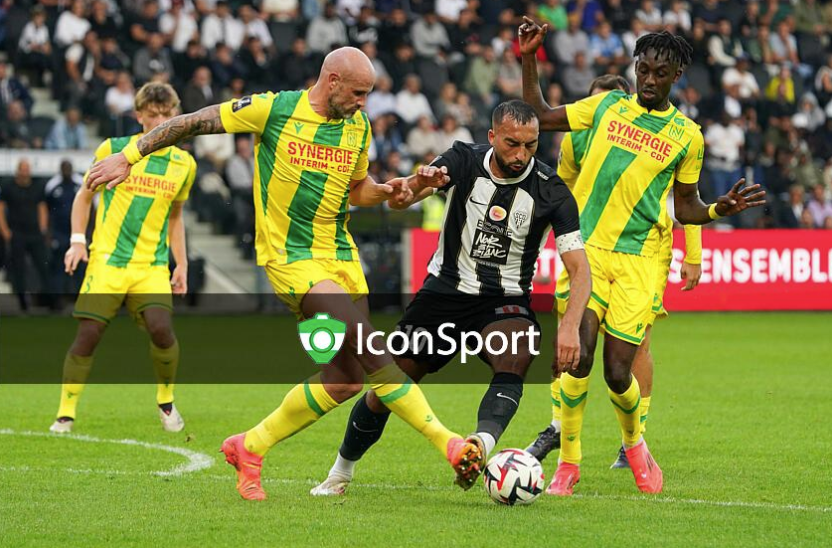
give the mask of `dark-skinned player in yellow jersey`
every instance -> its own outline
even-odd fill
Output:
[[[573,190],[579,208],[581,230],[592,272],[591,301],[579,325],[571,326],[581,343],[581,356],[577,366],[565,370],[561,378],[561,450],[559,465],[547,493],[562,496],[571,495],[580,478],[581,447],[580,440],[588,383],[600,328],[604,326],[604,375],[622,433],[622,441],[639,491],[661,493],[664,476],[645,444],[639,425],[639,386],[630,369],[650,316],[658,267],[660,220],[665,213],[668,193],[673,189],[676,219],[684,225],[699,225],[764,204],[765,192],[757,185],[746,186],[741,178],[728,193],[712,204],[704,204],[699,197],[698,182],[704,155],[704,141],[699,126],[674,108],[669,99],[671,88],[690,61],[692,48],[684,39],[665,32],[649,34],[638,39],[635,49],[637,94],[633,96],[618,89],[553,109],[545,102],[540,89],[535,55],[549,29],[526,17],[518,32],[523,64],[523,99],[534,107],[540,119],[540,129],[553,131],[592,130],[582,168]]]

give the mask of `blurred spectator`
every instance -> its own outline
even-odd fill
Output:
[[[105,98],[105,104],[109,112],[115,116],[120,116],[132,112],[135,98],[135,90],[129,72],[122,71],[117,74],[115,85],[107,90]]]
[[[123,43],[128,54],[132,54],[147,43],[151,34],[160,32],[159,21],[159,8],[157,0],[146,0],[141,6],[141,11],[128,18],[129,20],[129,33],[132,40],[132,44]]]
[[[90,30],[85,35],[82,43],[75,43],[66,50],[65,57],[65,68],[67,79],[64,84],[65,96],[61,98],[68,104],[75,106],[83,105],[86,112],[90,112],[94,109],[97,97],[100,93],[99,87],[96,83],[96,68],[102,57],[100,42],[95,32]]]
[[[235,144],[235,154],[227,161],[225,174],[231,193],[232,209],[234,213],[235,233],[242,248],[244,258],[252,259],[254,247],[254,223],[255,215],[252,197],[252,189],[254,173],[254,160],[251,136],[247,135],[238,135]]]
[[[727,68],[723,73],[722,78],[722,85],[724,90],[731,88],[736,88],[736,93],[743,102],[752,102],[759,98],[760,90],[758,83],[754,75],[748,70],[749,66],[749,58],[745,55],[741,55],[736,62],[736,66]]]
[[[216,102],[215,97],[216,93],[212,86],[212,78],[210,70],[206,67],[199,67],[195,71],[191,80],[185,87],[182,94],[182,108],[185,113],[189,113],[197,111],[207,106]]]
[[[39,285],[38,289],[43,293],[48,293],[48,260],[45,240],[48,226],[48,212],[43,193],[43,186],[34,183],[31,176],[31,167],[27,159],[21,159],[18,164],[12,184],[4,185],[0,197],[0,233],[5,241],[9,241],[11,250],[9,270],[13,289],[17,295],[21,310],[28,311],[28,300],[26,295],[28,291],[26,258],[30,258],[38,277]]]
[[[596,76],[595,72],[587,62],[586,55],[583,51],[576,54],[574,63],[564,69],[563,74],[564,87],[567,94],[567,98],[571,100],[577,100],[584,97],[592,82]]]
[[[460,13],[458,23],[449,29],[448,34],[450,43],[449,47],[454,53],[453,61],[458,61],[480,53],[483,45],[483,37],[481,26],[477,23],[474,11],[466,9]],[[514,38],[515,32],[513,28],[507,27],[500,30],[492,42],[492,46],[497,42],[502,50],[511,45]]]
[[[501,57],[504,51],[508,49],[514,51],[515,30],[510,27],[503,27],[492,40],[491,43],[497,57]]]
[[[810,93],[806,93],[801,99],[799,103],[798,110],[792,118],[793,123],[796,128],[809,131],[813,133],[819,128],[824,125],[826,118],[824,111],[819,106],[816,97]]]
[[[212,74],[213,80],[217,87],[221,89],[228,87],[232,79],[236,77],[240,77],[245,73],[245,68],[238,59],[234,57],[233,53],[227,45],[220,43],[215,50],[213,58],[210,64],[210,70]]]
[[[705,142],[708,147],[708,154],[706,158],[706,167],[713,183],[715,196],[725,195],[741,176],[741,155],[745,140],[744,133],[735,120],[731,119],[727,113],[723,113],[719,122],[716,122],[709,126],[705,133]]]
[[[78,150],[87,148],[87,135],[86,128],[81,118],[81,113],[79,109],[75,107],[69,107],[65,112],[63,117],[59,118],[55,123],[49,133],[45,141],[45,148],[49,150]]]
[[[92,0],[89,19],[90,25],[90,29],[102,40],[106,38],[116,38],[119,34],[119,28],[114,19],[108,12],[108,8],[106,0]]]
[[[31,72],[30,82],[37,87],[42,87],[44,73],[52,73],[52,49],[49,31],[46,24],[46,13],[43,6],[37,5],[32,8],[31,19],[24,27],[18,43],[18,58],[16,66],[22,69],[27,69]]]
[[[827,31],[823,23],[823,16],[821,9],[816,0],[802,0],[795,3],[794,16],[795,29],[798,33],[807,35],[814,34],[818,36],[823,36],[824,32]],[[819,227],[822,223],[817,223]]]
[[[396,97],[392,92],[392,79],[388,76],[383,75],[377,78],[375,87],[368,96],[364,110],[371,121],[382,115],[396,112]]]
[[[624,49],[623,43],[619,36],[612,32],[612,27],[609,22],[605,22],[600,23],[590,38],[590,47],[591,63],[600,68],[605,70],[609,65],[619,66],[624,65],[628,62],[629,58]]]
[[[244,36],[249,37],[255,37],[259,39],[263,48],[268,50],[272,48],[273,44],[273,39],[267,25],[256,10],[251,6],[247,4],[242,4],[239,9],[240,20],[244,28]]]
[[[804,209],[801,215],[799,226],[799,228],[804,229],[812,229],[816,228],[814,223],[814,219],[811,213],[808,209]]]
[[[255,89],[263,89],[269,79],[268,71],[270,62],[270,59],[261,41],[255,36],[248,37],[238,55],[241,63],[244,68],[244,77],[246,78],[248,85]]]
[[[411,37],[417,56],[433,59],[437,57],[443,52],[449,51],[451,46],[449,37],[447,31],[440,21],[436,13],[431,11],[427,13],[422,17],[416,20],[411,29]]]
[[[222,133],[218,134],[207,134],[199,135],[194,138],[194,150],[196,157],[208,161],[218,173],[224,173],[227,161],[235,154],[235,144],[234,135],[229,133]]]
[[[405,43],[400,43],[394,51],[394,58],[389,67],[389,72],[394,84],[394,90],[400,90],[404,85],[405,80],[408,75],[417,73],[417,68],[415,60],[415,52],[412,46]]]
[[[817,71],[814,82],[815,90],[821,105],[826,105],[832,102],[832,54],[828,54],[826,60],[826,64]]]
[[[441,21],[447,25],[451,26],[457,23],[460,15],[460,12],[466,8],[468,4],[468,0],[442,0],[437,2],[435,7],[437,16],[439,17]]]
[[[211,64],[206,50],[198,40],[191,40],[187,46],[184,55],[178,55],[174,61],[175,73],[176,80],[183,85],[191,79],[194,73],[199,68]],[[230,50],[231,48],[223,43],[218,43],[215,51],[220,49],[220,45]],[[232,50],[231,55],[235,55]]]
[[[66,48],[75,43],[80,43],[91,26],[90,22],[86,18],[86,6],[84,0],[71,0],[70,9],[63,11],[57,20],[54,37],[54,42],[57,47],[62,48]]]
[[[71,212],[74,199],[83,182],[82,176],[73,172],[73,167],[71,161],[63,160],[60,165],[60,173],[48,180],[44,188],[44,196],[48,211],[50,244],[49,277],[49,291],[54,294],[76,294],[84,277],[85,265],[82,261],[73,277],[68,277],[64,271],[64,255],[70,246],[71,226]]]
[[[560,0],[545,0],[538,6],[537,17],[541,20],[541,24],[548,23],[551,31],[557,31],[566,30],[568,21],[566,9],[562,4]]]
[[[474,140],[470,131],[466,128],[459,125],[456,119],[451,115],[446,115],[442,120],[440,129],[437,133],[435,140],[435,152],[440,153],[450,148],[456,140],[471,144]]]
[[[496,84],[501,96],[502,100],[517,98],[522,98],[522,67],[511,49],[506,49],[503,53],[500,61]]]
[[[349,27],[348,34],[350,43],[356,47],[361,47],[366,44],[370,44],[375,45],[378,41],[378,31],[380,24],[379,20],[375,16],[371,6],[365,5],[360,8],[357,20]]]
[[[420,92],[421,86],[421,80],[416,74],[410,74],[405,79],[404,87],[396,96],[396,114],[407,124],[412,125],[419,117],[423,116],[427,117],[431,121],[435,119],[430,105],[424,94]]]
[[[439,151],[438,136],[432,124],[431,120],[428,116],[422,115],[418,119],[415,127],[408,132],[407,141],[407,146],[411,155],[415,157],[421,157],[428,153],[435,153]]]
[[[457,86],[452,82],[446,82],[441,88],[437,98],[433,105],[433,110],[438,119],[442,119],[446,114],[450,114],[458,94]]]
[[[786,228],[799,228],[805,207],[805,196],[804,189],[801,185],[795,184],[789,187],[787,201],[779,207],[779,211],[778,222],[779,226]]]
[[[635,11],[635,17],[640,20],[648,32],[658,32],[663,27],[663,19],[660,7],[655,4],[653,0],[642,0],[640,4],[640,8]]]
[[[222,42],[229,46],[235,53],[241,46],[245,37],[245,28],[242,22],[233,16],[228,2],[224,0],[218,0],[216,4],[216,8],[214,12],[203,19],[201,25],[201,43],[207,50],[211,50],[215,48],[217,43]]]
[[[632,15],[630,2],[625,6],[623,0],[607,0],[605,3],[605,19],[610,22],[615,32],[619,33],[623,33],[631,28],[631,23]]]
[[[386,51],[395,51],[400,45],[409,41],[410,33],[410,24],[406,12],[400,8],[396,8],[391,11],[389,17],[383,22],[379,32],[379,43],[384,44]]]
[[[718,23],[717,29],[717,33],[710,38],[708,44],[708,50],[713,64],[719,67],[731,67],[736,64],[736,60],[743,52],[741,42],[732,31],[731,24],[727,18],[721,18]]]
[[[593,31],[595,27],[603,17],[603,10],[601,4],[596,0],[571,0],[567,6],[567,11],[570,18],[574,18],[578,23],[580,28],[588,32]]]
[[[315,77],[318,66],[307,49],[305,38],[299,37],[293,41],[290,51],[285,54],[279,59],[278,64],[273,70],[282,77],[279,81],[278,89],[299,89],[303,88],[308,80]]]
[[[29,148],[42,148],[42,139],[35,135],[27,119],[27,114],[24,106],[21,101],[13,101],[7,105],[6,114],[6,118],[4,123],[0,125],[0,146],[8,148],[16,148],[20,149]]]
[[[142,84],[150,80],[155,74],[162,73],[166,73],[171,76],[174,72],[174,67],[169,53],[164,45],[164,38],[162,34],[158,33],[150,33],[145,46],[139,49],[135,55],[133,65],[133,73],[139,84]]]
[[[467,93],[459,92],[456,97],[454,104],[448,106],[448,114],[450,114],[456,118],[460,125],[471,128],[474,126],[476,119],[476,112],[471,102],[470,96]]]
[[[184,0],[172,0],[170,10],[163,14],[160,19],[159,24],[160,31],[164,34],[172,52],[179,54],[183,53],[187,47],[189,42],[193,40],[199,40],[199,27],[193,12],[184,8]]]
[[[15,77],[10,75],[8,64],[4,61],[0,60],[0,120],[4,116],[9,104],[15,101],[20,101],[23,105],[27,113],[31,112],[31,109],[34,102],[27,87]]]
[[[115,83],[118,72],[125,70],[130,66],[130,61],[126,54],[121,50],[117,41],[114,37],[106,37],[101,42],[101,58],[95,74],[108,86],[116,84]]]
[[[694,4],[693,16],[694,20],[700,20],[706,32],[712,33],[717,32],[718,20],[723,17],[723,9],[718,0],[704,0],[703,2]]]
[[[475,57],[470,63],[464,86],[465,90],[478,100],[483,106],[485,110],[490,110],[495,101],[494,90],[500,66],[495,58],[493,48],[489,45],[484,48],[482,55]]]
[[[804,150],[797,153],[798,161],[797,166],[795,166],[795,174],[800,184],[806,189],[812,189],[822,184],[822,173],[818,167],[814,164],[811,154],[808,150]]]
[[[390,114],[377,117],[372,123],[373,139],[370,146],[369,156],[372,161],[381,161],[395,151],[403,148],[404,140],[399,128],[394,115]]]
[[[807,77],[811,76],[811,67],[801,63],[798,53],[797,41],[795,37],[791,32],[790,26],[788,20],[781,20],[777,26],[777,33],[770,36],[769,44],[773,55],[772,63],[787,63],[791,66],[792,70],[797,70],[803,77]]]
[[[564,65],[569,65],[573,63],[575,58],[575,54],[580,51],[587,52],[590,46],[588,35],[581,29],[579,17],[573,12],[569,16],[567,29],[556,33],[554,43],[554,51],[559,62]]]
[[[704,66],[710,65],[709,45],[709,38],[703,21],[698,19],[694,19],[691,33],[688,40],[692,48],[692,53],[691,57],[693,65]],[[627,48],[629,43],[627,37],[622,37]],[[631,44],[635,46],[635,40]]]
[[[375,70],[376,78],[383,76],[390,76],[382,60],[377,55],[377,45],[373,42],[368,42],[361,44],[360,49],[368,58],[371,62]]]
[[[294,20],[299,16],[299,0],[263,0],[261,7],[264,14],[276,21],[282,22],[286,22]]]
[[[776,104],[787,110],[791,110],[795,102],[795,86],[791,71],[788,65],[784,64],[781,68],[779,74],[770,80],[766,88],[765,96],[767,100]]]
[[[696,122],[700,117],[699,104],[701,100],[701,96],[697,90],[694,87],[690,86],[682,91],[677,106],[681,112]]]
[[[309,50],[316,53],[327,54],[333,49],[342,46],[347,45],[348,41],[346,26],[338,17],[334,7],[331,3],[327,3],[322,14],[312,20],[309,25],[306,35],[306,40]]]
[[[686,7],[686,3],[682,0],[672,0],[670,7],[663,15],[663,22],[665,29],[674,34],[688,34],[691,30],[692,26],[692,22],[690,14]]]

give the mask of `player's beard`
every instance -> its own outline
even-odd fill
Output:
[[[355,114],[355,110],[349,111],[342,106],[334,102],[331,96],[328,101],[327,111],[327,115],[329,119],[346,119],[351,118]]]
[[[528,163],[520,165],[510,164],[505,162],[495,150],[494,157],[495,161],[497,165],[503,173],[509,175],[508,179],[509,178],[515,178],[523,173],[523,171],[528,167]]]

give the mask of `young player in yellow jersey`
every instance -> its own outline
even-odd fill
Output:
[[[670,89],[690,62],[691,47],[684,39],[665,32],[645,35],[638,40],[635,48],[637,93],[632,96],[618,90],[599,94],[575,103],[553,109],[545,103],[539,86],[535,56],[548,29],[527,18],[519,30],[523,67],[524,99],[537,110],[543,128],[557,131],[590,130],[585,157],[573,191],[580,210],[581,230],[592,271],[593,288],[588,309],[579,325],[571,326],[571,336],[581,343],[580,359],[567,363],[561,362],[561,450],[558,468],[547,493],[568,497],[580,478],[581,447],[580,440],[588,383],[600,327],[604,328],[604,375],[622,432],[622,442],[637,485],[642,492],[657,493],[662,491],[663,477],[642,436],[639,413],[640,393],[638,382],[631,373],[632,364],[651,317],[659,267],[662,220],[666,214],[666,199],[672,187],[677,219],[684,224],[706,224],[711,220],[765,204],[758,184],[746,187],[743,179],[715,203],[707,206],[699,199],[698,184],[704,153],[704,141],[699,127],[669,104]]]
[[[74,201],[71,216],[71,246],[65,256],[65,271],[72,275],[80,261],[90,261],[73,314],[79,321],[76,337],[65,358],[60,406],[51,432],[66,433],[72,431],[78,400],[92,366],[93,354],[109,323],[125,301],[131,315],[150,335],[150,354],[158,381],[156,397],[163,429],[176,433],[184,428],[184,421],[174,404],[174,381],[179,359],[179,347],[171,322],[172,303],[171,292],[184,295],[187,291],[187,258],[182,210],[196,176],[196,163],[189,153],[170,145],[131,166],[126,183],[115,189],[106,189],[101,192],[89,257],[85,238],[94,192],[86,188],[80,189]],[[180,99],[169,84],[148,83],[139,90],[135,99],[136,116],[145,134],[178,113]],[[143,134],[107,139],[96,149],[95,160],[100,160],[135,143]],[[171,276],[169,269],[169,249],[173,254],[177,266]]]
[[[653,359],[650,349],[652,326],[657,317],[666,317],[668,313],[663,305],[663,298],[673,257],[672,250],[673,239],[671,218],[668,212],[661,220],[661,238],[658,281],[650,318],[645,329],[645,336],[636,353],[632,366],[632,372],[639,384],[641,397],[639,411],[642,435],[645,430],[652,395],[653,375]],[[568,132],[563,137],[558,165],[558,174],[572,190],[576,183],[585,154],[590,130]],[[551,423],[526,450],[541,461],[553,450],[560,447],[561,415],[560,386],[560,375],[556,375],[551,385],[552,413]],[[683,291],[691,290],[698,284],[701,273],[701,225],[685,226],[686,255],[681,268],[681,278],[687,281]],[[607,91],[620,90],[630,94],[630,85],[625,78],[619,75],[604,75],[595,79],[590,86],[589,97]],[[556,294],[558,314],[562,317],[569,299],[570,289],[568,272],[563,271],[557,282]],[[623,445],[612,468],[629,468]]]
[[[302,319],[324,313],[346,323],[346,345],[331,364],[323,366],[321,373],[294,387],[272,414],[247,432],[230,437],[221,445],[227,461],[238,470],[238,490],[244,499],[259,500],[266,498],[260,479],[263,456],[279,442],[301,431],[363,389],[365,371],[372,387],[385,406],[425,436],[445,456],[457,473],[457,484],[468,489],[478,477],[483,457],[478,445],[445,428],[433,413],[420,388],[407,377],[386,352],[380,355],[357,353],[359,324],[365,334],[374,331],[369,322],[368,291],[354,242],[347,228],[349,206],[373,206],[411,193],[409,182],[402,178],[378,185],[368,174],[368,149],[372,138],[368,118],[361,110],[376,79],[371,61],[356,48],[340,48],[326,56],[317,82],[310,90],[260,94],[205,108],[193,114],[176,117],[121,152],[94,165],[87,183],[93,187],[104,184],[112,189],[124,179],[131,165],[154,151],[200,133],[252,133],[256,134],[254,187],[257,262],[265,268],[276,294]],[[443,172],[433,171],[431,176],[416,175],[421,186],[442,186],[448,181]]]

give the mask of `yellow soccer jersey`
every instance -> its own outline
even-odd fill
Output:
[[[167,265],[169,261],[169,248],[168,225],[170,209],[173,202],[187,200],[196,175],[196,163],[190,154],[172,145],[148,155],[132,166],[128,178],[112,190],[101,187],[101,200],[97,211],[96,224],[90,248],[92,258],[102,257],[108,265],[117,267]],[[96,161],[121,151],[124,147],[140,138],[142,134],[107,139],[97,149],[95,155]]]
[[[581,215],[582,237],[587,244],[614,251],[653,257],[659,250],[661,222],[666,213],[666,198],[675,180],[689,184],[698,183],[704,152],[704,142],[700,127],[672,106],[666,111],[648,111],[637,102],[637,97],[617,90],[596,95],[566,106],[570,127],[574,130],[588,130],[586,149],[573,190]]]
[[[233,133],[255,133],[255,168],[253,189],[256,214],[256,247],[259,265],[273,261],[283,264],[306,259],[358,260],[357,248],[348,230],[350,181],[365,179],[368,167],[368,149],[372,138],[369,120],[361,110],[348,120],[329,120],[313,111],[308,98],[308,91],[286,91],[278,93],[264,93],[221,104],[221,118],[225,131]]]

